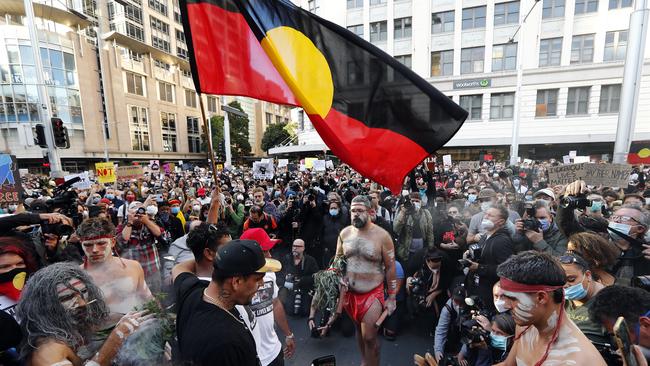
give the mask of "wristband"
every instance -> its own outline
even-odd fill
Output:
[[[309,318],[308,321],[315,321],[315,319],[313,318]]]

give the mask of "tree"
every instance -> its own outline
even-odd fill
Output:
[[[270,124],[264,133],[261,143],[261,149],[268,152],[269,149],[274,147],[291,137],[290,133],[287,130],[287,123]]]
[[[234,115],[229,115],[230,129],[230,138],[232,157],[234,160],[242,158],[245,156],[250,155],[251,147],[248,138],[248,118]],[[215,154],[220,155],[218,148],[219,144],[224,140],[224,116],[213,116],[210,120],[211,126],[213,149]],[[237,101],[233,101],[228,105],[243,112],[243,110]],[[225,159],[225,156],[220,156],[221,159]]]

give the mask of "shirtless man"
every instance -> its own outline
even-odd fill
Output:
[[[567,316],[564,310],[563,287],[565,282],[565,274],[559,262],[548,254],[531,251],[526,251],[512,257],[498,267],[498,274],[505,301],[505,308],[510,310],[517,325],[515,341],[507,358],[501,365],[532,366],[577,365],[602,366],[607,365],[599,353],[588,339]]]
[[[370,217],[373,214],[370,201],[364,196],[357,196],[352,201],[350,210],[352,224],[341,231],[337,245],[337,256],[344,256],[347,262],[344,282],[347,284],[348,290],[344,300],[345,309],[349,315],[355,322],[358,345],[360,349],[362,358],[362,366],[374,366],[379,365],[380,348],[377,338],[377,330],[376,324],[384,309],[390,316],[396,307],[396,297],[397,285],[395,267],[395,255],[393,243],[388,232],[371,222]],[[384,302],[384,277],[388,285],[388,299]],[[326,327],[331,327],[332,318]]]
[[[77,229],[77,234],[80,239],[82,248],[86,256],[81,268],[85,269],[92,278],[94,283],[101,289],[110,312],[106,325],[112,326],[123,316],[150,299],[152,295],[145,281],[143,269],[137,261],[120,258],[112,255],[112,250],[116,242],[114,225],[107,219],[98,217],[84,220]]]

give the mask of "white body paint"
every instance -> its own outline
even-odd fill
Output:
[[[515,298],[519,301],[515,309],[513,309],[513,315],[519,319],[524,322],[528,322],[532,317],[531,311],[536,305],[531,295],[526,293],[513,292],[503,290],[504,295]]]

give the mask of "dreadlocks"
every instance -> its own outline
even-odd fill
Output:
[[[34,351],[42,340],[51,339],[64,343],[74,349],[83,344],[84,335],[103,322],[108,314],[108,308],[105,303],[101,291],[92,281],[88,274],[73,263],[57,263],[46,267],[33,274],[22,291],[21,300],[18,304],[16,313],[23,331],[26,336],[22,346],[22,356],[26,357]],[[76,319],[59,301],[57,286],[62,285],[77,292],[70,284],[71,280],[79,279],[86,287],[89,301],[97,300],[86,305],[83,319]]]

